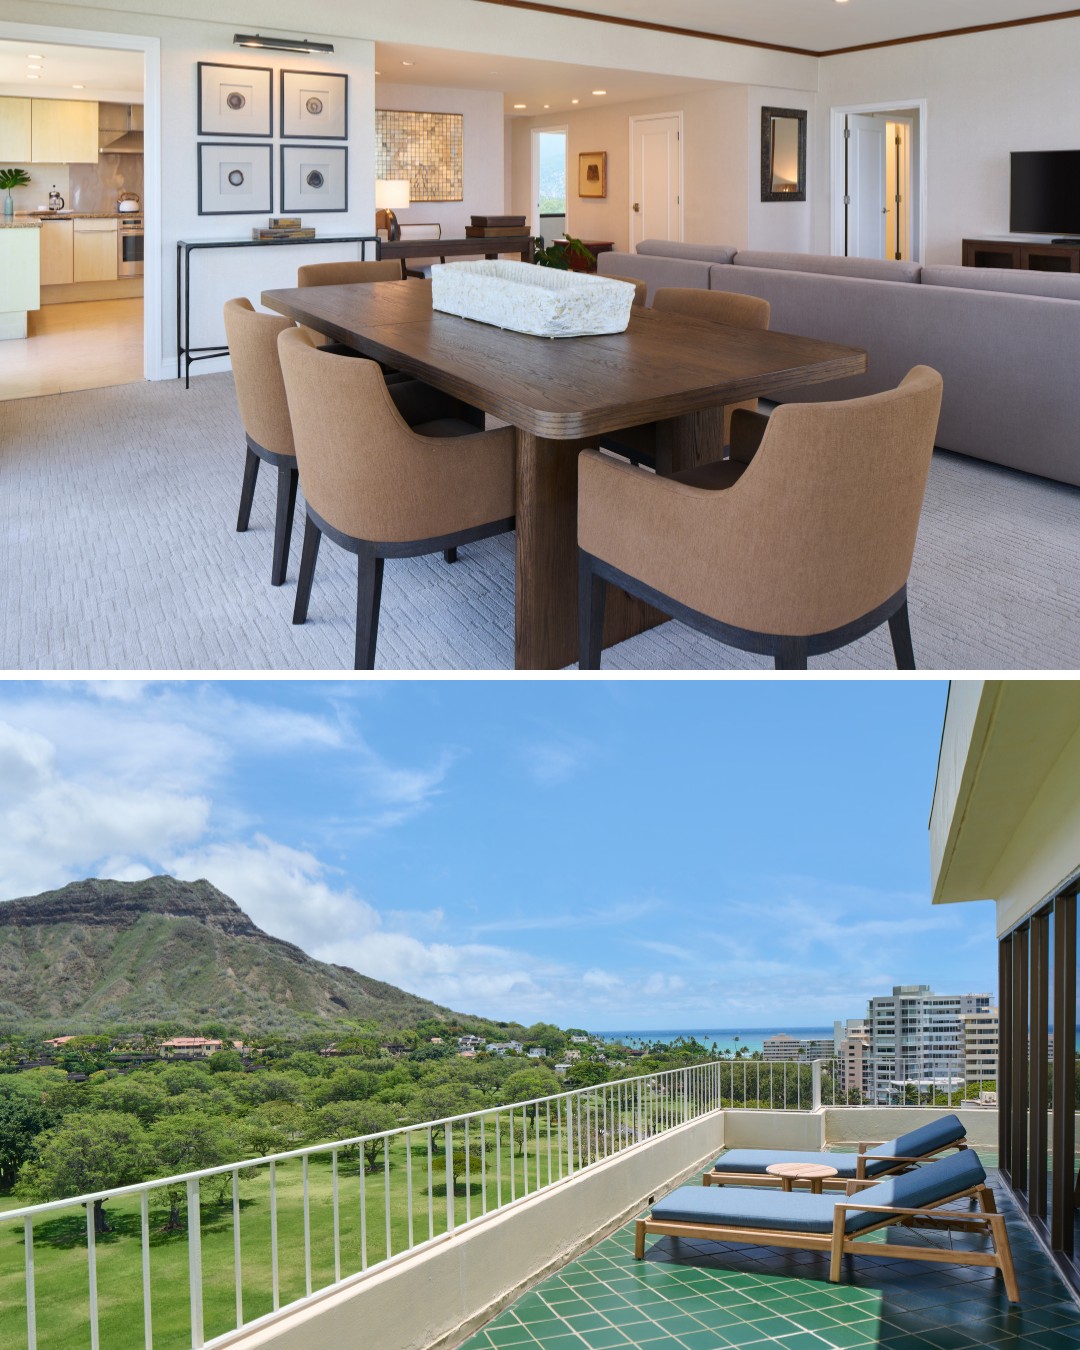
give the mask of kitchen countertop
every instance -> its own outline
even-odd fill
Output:
[[[40,228],[41,224],[40,220],[25,218],[16,218],[12,220],[4,219],[0,219],[0,228],[10,229],[25,228]]]
[[[120,212],[106,212],[68,211],[56,212],[42,211],[26,213],[24,218],[28,220],[33,219],[41,220],[50,219],[70,220],[75,219],[121,219],[129,217],[141,217],[142,211]],[[17,220],[21,213],[16,213]]]

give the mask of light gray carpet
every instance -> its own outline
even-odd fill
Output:
[[[0,595],[4,604],[0,664],[5,669],[338,669],[351,667],[355,600],[354,559],[327,541],[322,546],[307,625],[291,626],[302,523],[302,502],[298,506],[288,580],[282,588],[270,587],[274,474],[263,468],[248,534],[234,533],[243,461],[242,436],[229,375],[196,378],[189,392],[176,382],[131,385],[5,403],[0,424]],[[923,670],[1080,669],[1080,491],[949,454],[935,456],[909,590],[916,657]],[[387,562],[377,665],[384,669],[444,668],[509,669],[513,659],[513,538],[466,547],[453,567],[436,557]],[[761,669],[770,662],[729,649],[672,622],[605,652],[605,669]],[[886,629],[811,665],[819,669],[893,669]]]

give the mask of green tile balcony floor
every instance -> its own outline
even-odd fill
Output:
[[[875,1254],[845,1261],[845,1281],[835,1285],[828,1282],[828,1257],[815,1252],[669,1239],[649,1240],[644,1261],[634,1260],[632,1222],[532,1289],[464,1343],[460,1350],[719,1350],[752,1346],[754,1350],[850,1350],[879,1345],[894,1350],[1080,1350],[1080,1310],[992,1172],[999,1207],[1006,1214],[1023,1304],[1015,1309],[1006,1299],[1000,1277],[990,1269],[889,1259],[887,1229],[865,1241]],[[922,1235],[906,1229],[902,1241],[949,1242],[949,1234]],[[954,1234],[953,1245],[980,1244],[980,1238]]]

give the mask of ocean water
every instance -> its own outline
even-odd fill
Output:
[[[764,1040],[782,1032],[798,1039],[819,1039],[833,1036],[833,1027],[802,1027],[781,1025],[767,1028],[720,1028],[710,1029],[605,1031],[596,1034],[609,1042],[622,1043],[631,1048],[655,1043],[670,1044],[679,1039],[695,1039],[709,1050],[715,1043],[719,1052],[730,1051],[733,1055],[739,1048],[751,1052],[762,1050]]]

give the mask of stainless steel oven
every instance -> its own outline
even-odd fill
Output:
[[[120,214],[118,218],[117,243],[117,278],[141,277],[143,273],[144,247],[143,221],[141,216],[131,216]]]

